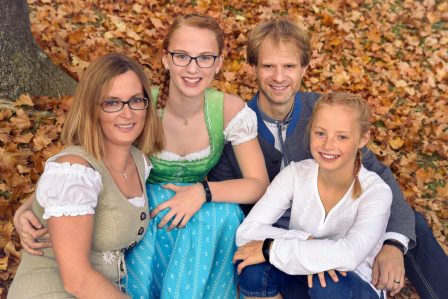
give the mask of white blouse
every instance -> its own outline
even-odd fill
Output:
[[[257,203],[238,229],[236,239],[237,245],[241,246],[250,241],[274,238],[270,252],[270,261],[274,266],[288,274],[297,275],[312,274],[333,269],[341,271],[354,271],[370,284],[373,260],[381,248],[390,212],[390,207],[392,200],[392,193],[388,185],[376,174],[361,167],[359,177],[363,192],[361,196],[354,200],[351,196],[353,184],[339,202],[326,214],[318,192],[317,183],[318,165],[313,159],[297,162],[293,162],[282,170],[273,181],[262,198]],[[289,229],[283,229],[272,226],[290,206],[291,208],[291,217]],[[315,239],[307,240],[311,236]]]
[[[225,142],[231,142],[232,145],[239,145],[257,137],[257,118],[255,112],[250,108],[246,104],[244,108],[237,113],[228,124],[223,133],[224,135]],[[163,150],[157,154],[158,158],[169,161],[191,161],[204,158],[210,155],[210,145],[208,147],[196,152],[181,156],[175,153]]]
[[[46,162],[44,171],[39,180],[36,191],[36,198],[41,206],[44,208],[44,213],[43,218],[47,219],[51,217],[70,216],[75,216],[93,214],[98,200],[98,196],[102,188],[102,179],[101,174],[90,167],[78,164],[71,164],[67,162],[62,163],[52,162],[62,155],[55,155]],[[145,198],[143,194],[141,196],[129,199],[130,203],[138,207],[144,206],[145,202]],[[145,163],[145,179],[149,176],[152,165]]]

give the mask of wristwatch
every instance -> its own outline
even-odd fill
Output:
[[[397,248],[401,251],[403,255],[406,253],[406,249],[404,245],[400,242],[396,240],[392,239],[386,239],[383,243],[383,245],[389,245],[393,246]]]
[[[271,238],[268,238],[263,241],[262,249],[262,253],[267,263],[268,262],[269,264],[270,260],[270,249],[271,243],[275,240]]]

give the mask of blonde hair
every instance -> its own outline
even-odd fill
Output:
[[[218,54],[221,55],[224,47],[224,33],[215,19],[209,16],[192,13],[180,17],[176,19],[170,27],[166,36],[163,41],[163,50],[168,51],[169,45],[173,35],[175,32],[177,30],[183,26],[187,26],[202,29],[206,29],[214,33],[218,47]],[[164,73],[160,86],[160,89],[157,101],[157,108],[164,108],[166,104],[167,96],[168,98],[170,77],[168,69]]]
[[[319,99],[316,103],[313,110],[309,127],[310,129],[313,125],[313,121],[317,111],[322,108],[323,105],[339,106],[343,106],[348,107],[352,109],[357,112],[359,122],[360,130],[360,137],[364,136],[370,129],[371,124],[369,120],[371,116],[371,112],[369,107],[367,101],[358,95],[342,92],[335,92],[333,93],[329,93],[322,96]],[[353,174],[355,179],[354,186],[352,194],[352,199],[357,199],[362,193],[362,188],[358,177],[361,166],[362,157],[361,150],[362,149],[358,149],[355,160],[354,168],[354,172]]]
[[[274,45],[278,45],[283,42],[292,43],[298,51],[300,55],[301,66],[304,67],[308,65],[311,57],[311,48],[309,35],[292,21],[287,19],[275,19],[258,24],[249,34],[247,46],[247,60],[250,65],[254,66],[258,64],[259,50],[262,43],[266,40],[270,40]]]
[[[150,99],[145,120],[145,124],[141,133],[133,144],[146,154],[150,155],[161,150],[163,145],[163,135],[160,120],[156,115],[154,106],[151,102],[150,83],[140,65],[130,58],[121,54],[113,53],[105,55],[91,63],[80,80],[75,93],[72,106],[69,111],[62,130],[61,137],[61,141],[66,145],[77,145],[82,146],[85,150],[99,160],[104,157],[104,137],[101,129],[99,125],[99,115],[100,103],[106,96],[112,80],[116,77],[128,71],[132,71],[137,75],[143,88],[144,96]]]

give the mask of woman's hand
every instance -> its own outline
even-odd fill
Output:
[[[22,248],[27,252],[34,255],[43,255],[43,251],[39,250],[40,249],[51,247],[51,244],[47,228],[42,226],[39,220],[34,213],[30,210],[25,210],[16,218],[15,216],[14,221],[14,225],[20,237]]]
[[[167,230],[171,230],[177,227],[181,228],[185,227],[188,222],[191,218],[202,206],[205,201],[205,192],[202,185],[200,183],[187,186],[179,186],[172,184],[167,184],[162,187],[174,191],[176,194],[170,199],[157,206],[151,213],[151,218],[153,218],[164,209],[169,209],[168,213],[163,217],[158,226],[159,228],[163,228],[171,219],[173,219]]]
[[[235,263],[239,260],[241,260],[237,268],[238,274],[241,274],[242,270],[247,266],[262,263],[266,261],[262,253],[263,241],[252,241],[238,248],[234,255],[233,259],[233,263]]]
[[[13,223],[16,230],[20,238],[22,247],[25,251],[31,254],[36,255],[43,255],[43,253],[40,249],[44,248],[51,247],[51,242],[50,244],[49,239],[48,229],[43,227],[43,226],[32,210],[32,206],[35,196],[34,192],[22,205],[16,212],[13,219]]]

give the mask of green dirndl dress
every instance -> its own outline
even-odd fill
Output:
[[[169,231],[165,228],[158,230],[157,225],[168,211],[163,211],[151,220],[143,240],[126,253],[127,274],[126,291],[132,298],[180,298],[184,299],[191,298],[236,298],[236,272],[231,260],[236,249],[235,240],[235,232],[242,221],[243,215],[238,204],[224,203],[206,203],[190,220],[185,228]],[[153,167],[146,185],[150,210],[174,196],[174,191],[162,188],[165,183],[174,183],[180,185],[191,184],[202,181],[210,170],[218,161],[222,153],[224,145],[223,124],[223,93],[209,88],[206,92],[204,107],[204,114],[210,140],[210,153],[207,157],[191,161],[169,161],[154,157],[150,157]]]

